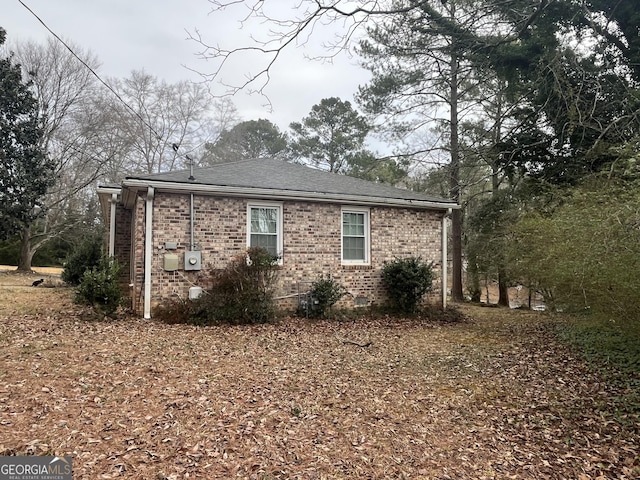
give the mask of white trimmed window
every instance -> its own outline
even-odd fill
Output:
[[[265,249],[274,256],[278,256],[281,262],[283,247],[283,242],[282,233],[283,229],[282,204],[262,203],[249,203],[247,210],[247,247],[260,247]]]
[[[370,253],[369,255],[370,244],[369,209],[345,209],[342,210],[342,264],[369,264],[370,260]]]

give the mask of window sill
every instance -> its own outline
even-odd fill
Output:
[[[342,264],[341,266],[342,270],[373,270],[374,268],[372,265],[368,264]]]

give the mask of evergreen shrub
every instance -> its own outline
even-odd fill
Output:
[[[103,242],[100,236],[95,235],[89,237],[75,248],[65,261],[64,268],[61,274],[61,279],[70,285],[77,286],[81,283],[85,271],[90,270],[97,266],[99,266],[103,258]]]
[[[416,256],[401,259],[397,258],[390,262],[385,262],[382,272],[382,279],[389,297],[395,309],[402,313],[409,314],[415,313],[418,305],[424,294],[432,290],[432,284],[435,276],[433,270],[433,262],[426,263],[422,258]]]
[[[85,271],[76,289],[75,299],[76,303],[92,306],[99,313],[109,316],[113,315],[122,302],[122,293],[119,282],[119,278],[120,266],[111,258],[102,256],[97,266]]]
[[[308,302],[306,310],[307,314],[314,317],[325,317],[332,306],[348,293],[344,287],[334,279],[329,276],[326,277],[322,276],[313,282],[308,297]]]

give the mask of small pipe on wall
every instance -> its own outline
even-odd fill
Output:
[[[192,192],[190,195],[190,250],[195,250],[195,246],[194,221],[195,223],[194,214],[194,195]]]

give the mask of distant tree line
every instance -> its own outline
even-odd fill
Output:
[[[365,117],[354,108],[351,103],[332,96],[322,100],[311,108],[310,113],[299,122],[292,122],[289,126],[291,132],[281,132],[277,125],[265,119],[244,121],[221,133],[220,137],[214,142],[206,144],[201,163],[210,164],[265,157],[272,157],[304,164],[330,172],[348,175],[382,183],[397,184],[408,176],[408,161],[399,157],[384,157],[371,151],[367,146],[367,140],[372,131],[372,127]]]

